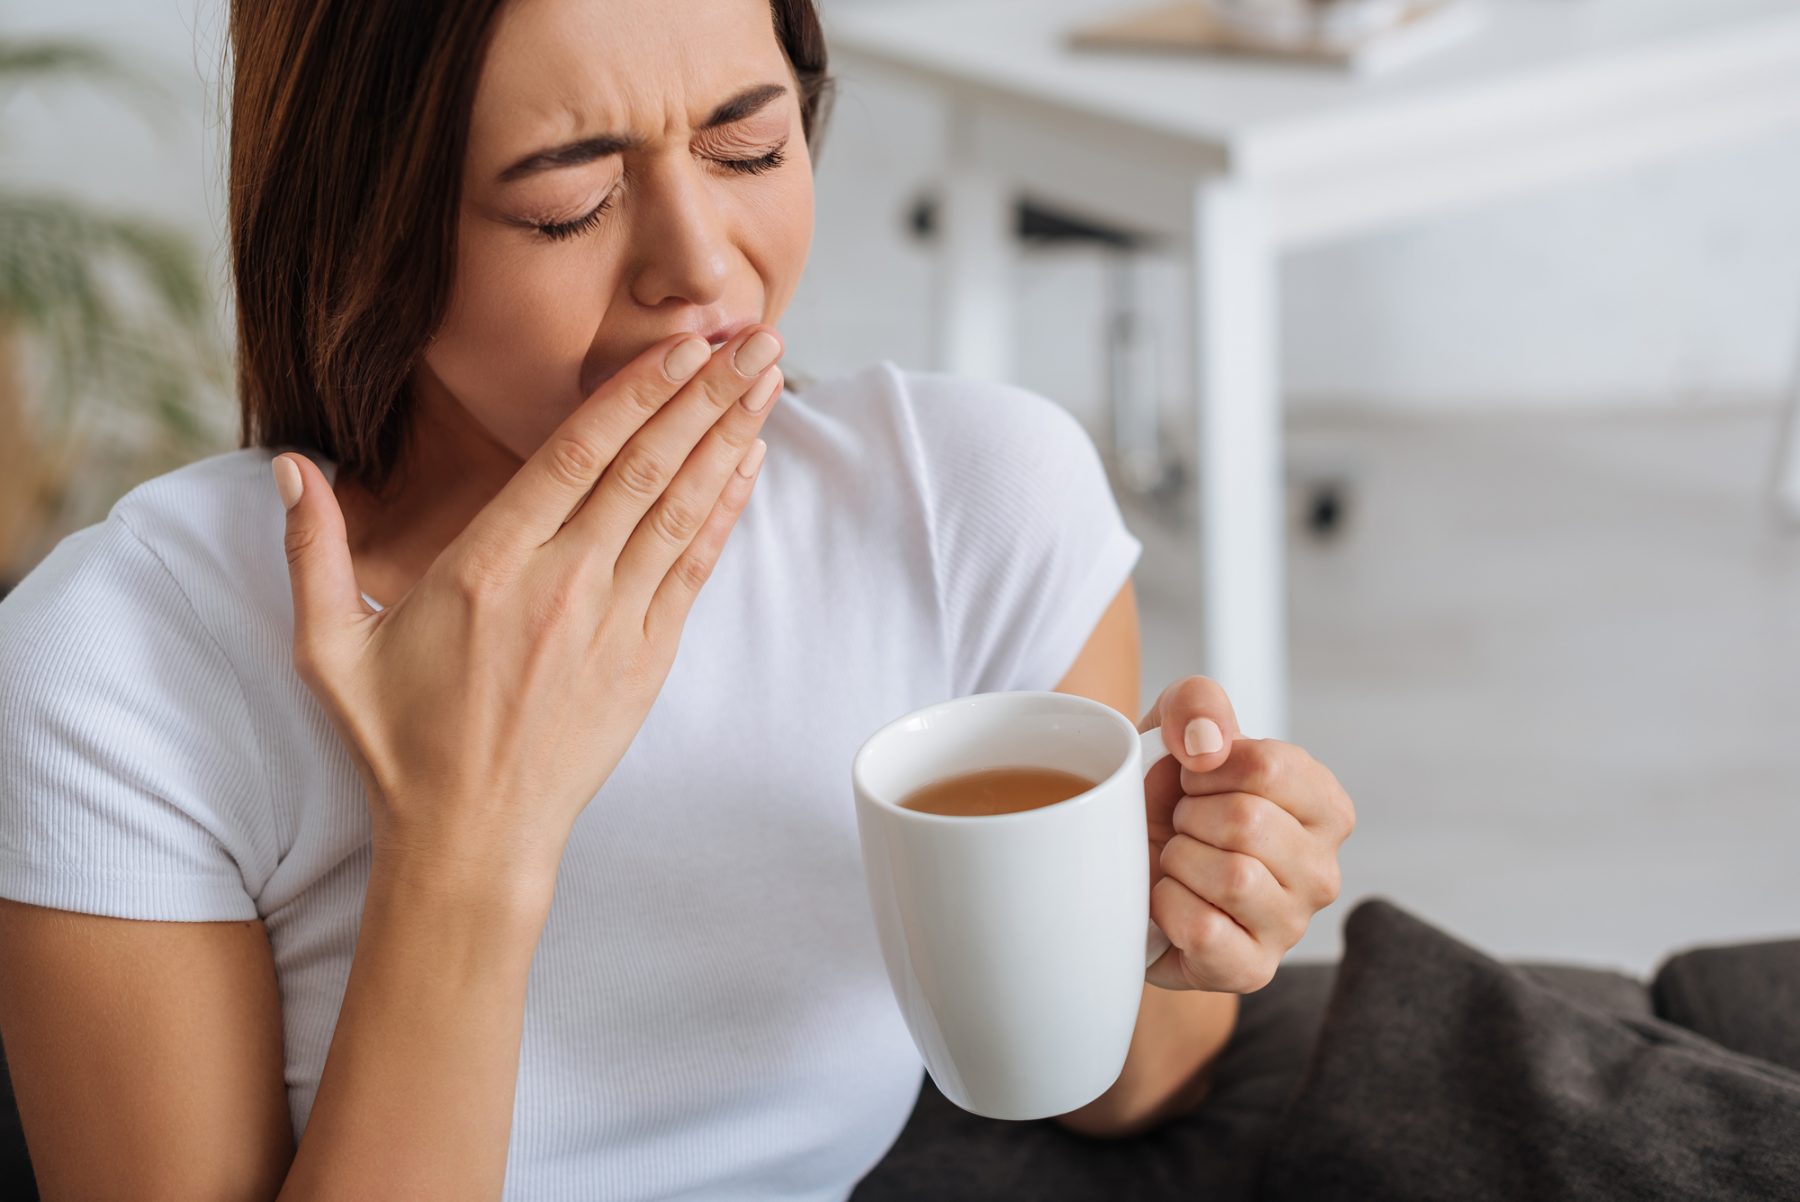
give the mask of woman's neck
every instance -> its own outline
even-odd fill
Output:
[[[345,520],[347,537],[359,588],[385,607],[400,599],[515,473],[523,460],[493,437],[425,371],[415,392],[411,428],[389,486],[378,496],[356,480],[338,479],[333,487]]]

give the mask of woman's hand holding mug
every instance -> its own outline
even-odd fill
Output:
[[[1139,726],[1140,731],[1160,729],[1172,754],[1147,771],[1144,789],[1151,862],[1150,916],[1173,945],[1148,970],[1146,981],[1165,988],[1248,994],[1269,983],[1283,955],[1299,941],[1314,914],[1336,900],[1340,886],[1338,850],[1355,826],[1354,805],[1333,774],[1299,747],[1273,740],[1242,738],[1230,701],[1215,681],[1192,675],[1168,685]]]
[[[423,858],[463,879],[527,888],[546,905],[569,829],[623,756],[667,677],[686,617],[748,499],[761,458],[760,429],[782,384],[779,339],[768,326],[752,326],[714,352],[695,334],[664,340],[607,380],[541,446],[400,600],[373,614],[360,598],[340,506],[319,469],[299,454],[278,457],[273,468],[288,506],[286,541],[295,613],[294,666],[350,750],[368,793],[375,855]]]

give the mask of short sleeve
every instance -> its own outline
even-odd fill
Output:
[[[1129,579],[1143,547],[1125,524],[1097,450],[1080,421],[1052,401],[1023,389],[929,373],[906,375],[926,487],[953,694],[1056,687],[1072,666],[1108,605]]]
[[[241,687],[230,663],[167,568],[115,511],[111,517],[65,538],[0,604],[0,896],[42,906],[124,918],[189,921],[240,920],[258,915],[244,872],[260,842],[245,816],[266,808],[267,792]]]

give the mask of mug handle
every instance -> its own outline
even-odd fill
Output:
[[[1153,766],[1165,756],[1172,754],[1163,737],[1161,726],[1140,733],[1141,759],[1141,776],[1146,776]],[[1145,968],[1146,972],[1165,951],[1172,946],[1171,942],[1154,922],[1150,920],[1147,931]]]

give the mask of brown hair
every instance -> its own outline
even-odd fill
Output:
[[[420,4],[413,0],[231,0],[230,37],[234,66],[229,161],[230,250],[237,304],[241,446],[314,448],[336,461],[340,474],[380,491],[399,459],[411,409],[408,383],[415,361],[446,312],[454,274],[463,160],[477,78],[499,0]],[[798,84],[804,136],[816,146],[831,91],[825,44],[814,0],[771,0],[773,26]]]

